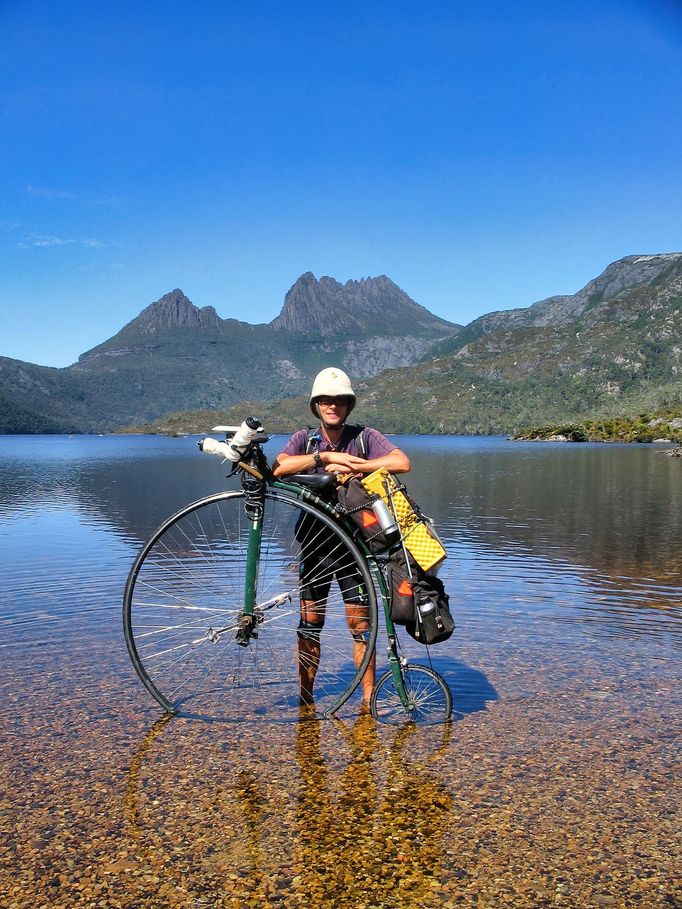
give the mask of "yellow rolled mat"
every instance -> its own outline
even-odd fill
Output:
[[[379,495],[391,507],[386,485],[388,482],[397,520],[402,532],[405,546],[422,569],[426,571],[441,563],[446,558],[446,552],[439,540],[432,533],[427,523],[417,515],[404,493],[398,489],[395,479],[386,468],[381,468],[361,479],[362,484],[368,493]]]

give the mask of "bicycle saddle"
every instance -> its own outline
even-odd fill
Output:
[[[290,481],[306,487],[314,491],[318,491],[332,487],[336,484],[336,475],[327,472],[318,474],[294,474],[287,477],[283,477],[282,479]]]

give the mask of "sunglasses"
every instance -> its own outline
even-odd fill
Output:
[[[322,396],[317,399],[317,403],[324,406],[330,406],[334,405],[341,406],[348,406],[350,402],[350,398],[346,396],[337,396],[333,397],[327,396]]]

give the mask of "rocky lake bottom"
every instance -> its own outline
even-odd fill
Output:
[[[431,649],[431,659],[453,690],[454,718],[444,727],[383,726],[352,702],[336,719],[322,719],[309,712],[250,723],[223,723],[164,716],[140,684],[128,660],[120,625],[121,588],[136,552],[154,527],[177,506],[225,485],[219,465],[198,460],[191,439],[0,438],[3,572],[0,755],[0,905],[7,907],[360,907],[682,907],[680,760],[682,571],[680,461],[637,446],[571,448],[507,443],[499,439],[401,438],[414,463],[409,489],[436,518],[449,554],[442,572],[458,627],[450,641]],[[409,657],[427,662],[426,651],[412,643]]]

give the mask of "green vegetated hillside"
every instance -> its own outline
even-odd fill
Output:
[[[649,443],[660,441],[682,443],[682,408],[673,408],[660,412],[641,413],[633,417],[615,417],[598,420],[587,419],[571,423],[558,423],[521,429],[514,432],[514,440],[540,440],[579,442],[593,441],[604,442],[628,442]]]
[[[67,421],[61,421],[57,419],[51,419],[44,414],[38,413],[25,406],[19,406],[13,401],[0,394],[0,424],[3,432],[13,434],[33,434],[37,433],[46,434],[71,433],[77,431],[76,425]]]
[[[120,430],[125,433],[146,433],[172,435],[186,434],[197,435],[209,434],[214,426],[220,425],[237,426],[248,416],[256,416],[270,434],[284,433],[289,434],[306,425],[313,425],[314,419],[309,409],[307,397],[298,397],[272,402],[245,400],[227,409],[182,411],[169,414],[149,423],[125,427]],[[352,419],[355,422],[358,411],[354,411]],[[362,422],[359,416],[357,422]]]
[[[70,433],[83,431],[86,427],[77,415],[82,396],[80,385],[67,371],[51,368],[0,357],[0,433]]]
[[[464,328],[443,322],[420,307],[386,277],[345,284],[304,274],[288,293],[282,313],[271,324],[259,326],[220,318],[210,306],[199,310],[178,290],[149,307],[113,338],[86,354],[66,371],[0,360],[0,395],[59,422],[71,421],[100,431],[125,426],[149,426],[160,431],[203,432],[219,422],[238,423],[250,411],[261,417],[269,430],[288,431],[311,419],[305,395],[317,370],[334,362],[351,373],[361,401],[352,419],[377,425],[389,432],[508,434],[520,428],[637,415],[682,405],[682,254],[630,256],[616,262],[575,294],[551,297],[524,309],[489,313]],[[18,379],[21,395],[12,394]]]
[[[628,416],[682,404],[682,255],[653,257],[629,257],[609,267],[601,278],[573,297],[551,298],[551,307],[490,314],[435,350],[434,358],[415,367],[386,373],[370,384],[365,383],[364,397],[372,412],[394,431],[487,433],[510,432],[519,427],[623,415]]]

